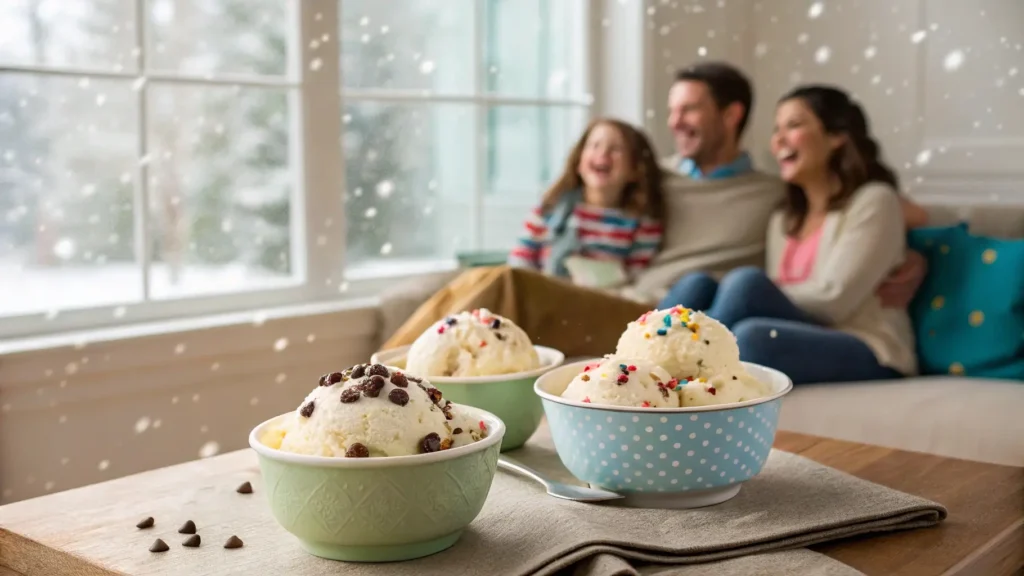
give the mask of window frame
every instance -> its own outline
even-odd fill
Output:
[[[412,271],[400,265],[351,269],[345,265],[346,216],[342,200],[345,186],[342,113],[345,103],[363,101],[422,104],[456,103],[474,105],[472,244],[478,251],[483,243],[482,219],[489,161],[487,150],[488,111],[497,106],[564,107],[581,108],[585,121],[593,115],[597,53],[594,38],[595,11],[590,1],[580,0],[583,96],[552,98],[505,96],[488,93],[483,72],[483,35],[487,24],[484,0],[473,2],[473,94],[437,94],[414,90],[342,89],[340,65],[340,22],[345,0],[307,0],[285,1],[289,8],[289,64],[286,76],[275,77],[238,74],[201,75],[146,70],[146,0],[134,0],[135,48],[139,55],[139,69],[129,72],[63,66],[0,64],[0,73],[114,80],[143,83],[136,93],[138,131],[136,145],[137,159],[147,156],[147,95],[151,85],[238,86],[287,90],[291,125],[289,137],[294,183],[291,199],[291,258],[295,285],[153,301],[150,293],[148,235],[150,215],[147,209],[149,180],[147,163],[137,163],[134,176],[133,244],[143,289],[142,301],[0,317],[0,340],[48,336],[141,323],[246,311],[374,296],[389,284],[456,268],[454,258],[418,262]],[[309,43],[328,38],[315,52]],[[309,69],[312,58],[321,60],[316,70]]]

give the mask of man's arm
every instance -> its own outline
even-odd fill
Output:
[[[919,253],[908,250],[905,262],[885,280],[878,290],[877,294],[884,308],[906,308],[914,298],[927,273],[927,260]],[[907,230],[928,225],[929,215],[925,209],[908,198],[901,196],[901,206]]]

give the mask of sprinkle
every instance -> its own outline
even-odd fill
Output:
[[[443,334],[445,331],[445,326],[443,325],[438,327],[437,332],[439,334]]]
[[[625,364],[620,364],[619,366],[620,370],[625,371],[627,371],[627,365]]]
[[[674,378],[670,380],[669,380],[666,386],[672,388],[677,391],[681,389],[682,387],[678,380]]]
[[[590,377],[586,374],[582,374],[581,376],[581,380],[584,381],[589,381],[590,379]]]
[[[649,333],[644,333],[644,337],[645,339],[649,339],[651,338],[651,334]]]
[[[667,315],[663,317],[663,324],[667,327],[671,327],[671,317]]]
[[[454,318],[450,317],[445,320],[445,321],[448,326],[454,326],[457,322],[458,321]]]
[[[649,311],[642,314],[638,320],[637,319],[638,324],[642,325],[646,324],[647,319],[648,319],[653,312],[654,311]]]
[[[694,341],[700,340],[699,339],[699,335],[695,332],[691,335],[691,339]]]
[[[700,327],[698,323],[693,323],[688,326],[691,331],[695,332],[700,329],[698,328]]]
[[[487,429],[484,421],[482,420],[480,420],[478,424],[481,431],[486,431],[486,428]]]
[[[479,344],[480,347],[485,347],[487,346],[487,342],[483,340],[481,340]]]
[[[651,405],[649,401],[644,401],[643,403],[642,401],[641,407],[647,408],[651,407]]]
[[[714,386],[710,386],[707,390],[712,396],[716,395],[716,389]]]
[[[625,368],[629,371],[633,372],[637,371],[637,367],[634,365],[629,365]]]
[[[584,403],[591,403],[591,399],[590,401],[589,397],[585,397],[583,400]]]
[[[656,332],[659,336],[663,336],[667,335],[667,330],[663,328],[659,329]]]
[[[700,377],[699,379],[698,377],[698,382],[702,383],[706,383],[707,382],[706,378]]]
[[[619,384],[624,384],[628,383],[629,380],[629,376],[625,374],[620,374],[617,379],[617,380]]]

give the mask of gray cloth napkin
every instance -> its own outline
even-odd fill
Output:
[[[714,562],[688,565],[651,565],[637,569],[627,561],[611,553],[598,553],[577,564],[570,576],[705,576],[711,574],[715,576],[773,576],[784,575],[817,576],[865,576],[862,572],[824,555],[805,549],[795,549],[782,551],[751,555]]]
[[[452,549],[420,560],[386,565],[354,565],[346,573],[365,575],[385,574],[398,576],[543,575],[565,572],[592,576],[627,574],[666,574],[653,568],[720,562],[711,573],[731,574],[785,573],[844,574],[834,561],[818,553],[770,554],[855,535],[932,526],[944,519],[947,511],[939,504],[868,482],[789,453],[773,450],[761,474],[746,482],[739,495],[724,504],[693,510],[638,509],[565,501],[548,496],[539,484],[499,470],[483,510]],[[552,449],[532,443],[512,455],[546,474],[565,479],[567,474]],[[629,567],[640,567],[638,572],[621,571]],[[721,562],[747,556],[745,561]],[[684,570],[667,574],[689,574]]]

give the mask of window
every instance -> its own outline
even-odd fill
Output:
[[[9,0],[0,5],[0,338],[333,298],[381,276],[405,275],[450,264],[458,252],[510,248],[525,213],[558,170],[589,112],[586,0],[218,0]]]

